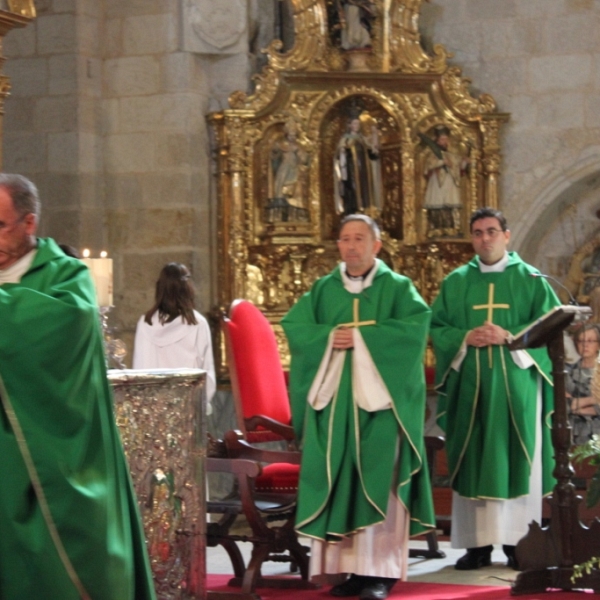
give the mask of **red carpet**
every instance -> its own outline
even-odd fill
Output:
[[[591,598],[591,594],[572,592],[555,591],[544,594],[538,594],[518,596],[511,596],[509,587],[498,587],[406,582],[396,584],[388,600],[532,600],[570,600]],[[297,590],[289,589],[285,590],[262,588],[257,593],[265,600],[331,600],[326,588],[315,590]],[[225,575],[207,575],[207,589],[216,591],[235,590],[226,585],[231,576]]]

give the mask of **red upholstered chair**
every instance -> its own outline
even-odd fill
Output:
[[[252,592],[257,585],[261,586],[314,588],[308,581],[308,562],[307,549],[299,544],[294,528],[295,504],[299,474],[300,454],[296,449],[286,382],[273,329],[262,313],[251,302],[236,299],[231,306],[229,318],[223,318],[227,355],[237,418],[237,430],[225,433],[225,441],[229,457],[258,461],[263,469],[252,481],[251,496],[241,497],[245,515],[252,530],[253,552],[242,581],[237,577],[230,581],[231,585],[242,584],[242,592]],[[290,561],[299,568],[301,577],[280,579],[261,577],[261,565],[266,560]],[[288,450],[276,450],[264,447],[264,443],[281,441]]]

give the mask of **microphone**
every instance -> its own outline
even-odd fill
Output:
[[[531,276],[535,278],[543,278],[552,281],[562,289],[568,293],[569,299],[569,305],[580,306],[580,305],[570,291],[564,284],[554,277],[546,274],[536,273],[530,273]]]

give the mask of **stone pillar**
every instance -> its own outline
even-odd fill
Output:
[[[40,188],[43,205],[41,234],[51,233],[60,241],[79,247],[84,241],[93,246],[102,244],[102,227],[97,227],[98,221],[102,222],[102,192],[97,177],[98,171],[97,104],[100,80],[97,57],[98,35],[97,4],[88,1],[77,15],[74,3],[56,2],[39,2],[37,19],[30,28],[7,35],[5,49],[8,60],[6,71],[11,78],[12,92],[6,103],[6,124],[4,140],[4,170],[21,173],[31,178]],[[87,212],[89,222],[94,222],[93,235],[88,239],[85,223]]]
[[[104,4],[105,52],[103,63],[103,100],[102,107],[104,134],[105,203],[109,246],[119,262],[115,280],[117,313],[121,326],[132,333],[138,317],[153,304],[155,282],[162,266],[168,262],[181,262],[188,265],[199,288],[198,306],[201,311],[209,308],[210,289],[208,228],[209,216],[209,198],[208,139],[204,115],[208,107],[208,81],[206,68],[201,57],[181,49],[179,24],[181,16],[179,3],[147,1],[142,3],[106,0]]]
[[[190,265],[198,290],[197,307],[206,313],[215,301],[211,288],[211,260],[215,224],[210,202],[210,147],[205,115],[212,109],[224,107],[231,91],[248,89],[249,73],[247,0],[182,0],[167,2],[159,0],[37,0],[38,18],[30,29],[6,37],[7,73],[13,82],[13,94],[6,100],[5,170],[25,174],[39,185],[43,205],[41,233],[79,248],[88,247],[95,254],[104,248],[114,260],[115,310],[111,317],[132,352],[132,335],[137,319],[153,303],[154,285],[161,267],[172,260]]]

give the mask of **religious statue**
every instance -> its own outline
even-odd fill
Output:
[[[349,119],[346,132],[342,136],[337,146],[334,159],[335,201],[336,213],[346,215],[359,212],[364,212],[377,217],[382,207],[382,182],[379,147],[379,133],[376,123],[370,126],[369,136],[365,136],[362,132],[361,120],[357,114]]]
[[[375,15],[375,3],[371,0],[336,0],[336,6],[339,18],[341,30],[341,45],[342,49],[347,50],[358,49],[372,46],[371,34],[373,22]]]
[[[301,147],[297,140],[297,124],[293,119],[289,119],[284,126],[284,135],[274,143],[271,149],[270,163],[270,196],[267,208],[267,221],[309,221],[309,215],[306,205],[306,185],[307,169],[310,159],[309,153]]]
[[[424,174],[427,180],[424,207],[427,211],[428,230],[427,234],[429,238],[455,236],[460,235],[461,229],[461,210],[463,203],[461,198],[460,179],[465,173],[470,162],[468,158],[462,157],[449,149],[450,131],[448,127],[442,125],[434,128],[434,140],[424,135],[419,135],[427,147],[424,170]]]

